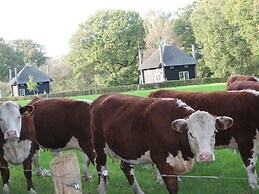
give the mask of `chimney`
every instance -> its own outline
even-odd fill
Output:
[[[48,63],[47,65],[47,76],[51,77],[50,76],[50,68]]]
[[[17,78],[17,67],[14,68],[15,78]]]
[[[162,50],[162,46],[163,45],[159,44],[159,54],[161,66],[163,63]]]
[[[12,79],[12,69],[9,69],[9,83]]]
[[[195,46],[196,45],[192,44],[192,54],[194,59],[196,59],[195,50]]]
[[[143,64],[142,63],[142,54],[140,48],[138,52],[139,58],[139,65]]]

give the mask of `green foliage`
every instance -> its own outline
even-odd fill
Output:
[[[27,84],[27,87],[29,91],[33,91],[35,95],[35,92],[38,88],[38,84],[35,82],[33,82],[33,76],[31,75],[29,75],[29,80]]]
[[[226,17],[228,12],[228,6],[233,6],[231,7],[235,10],[230,13],[238,12],[237,7],[232,5],[236,3],[229,3],[230,1],[221,0],[217,1],[201,0],[198,4],[197,8],[193,12],[191,16],[192,20],[191,20],[196,40],[202,45],[201,51],[204,57],[204,62],[215,76],[227,76],[234,73],[241,74],[256,74],[255,72],[257,65],[252,62],[253,55],[252,51],[252,47],[248,40],[239,33],[243,27],[236,24],[230,17]],[[245,2],[250,5],[254,3],[250,1]],[[246,10],[248,15],[249,15],[249,10]],[[254,44],[257,41],[253,41]]]
[[[10,81],[9,80],[9,69],[11,69],[13,73],[14,70],[14,67],[21,67],[23,64],[23,60],[22,56],[11,47],[10,46],[4,39],[0,38],[0,80],[4,82]],[[13,75],[14,77],[14,72]]]
[[[181,40],[183,44],[183,50],[188,53],[191,54],[192,54],[192,52],[191,45],[196,43],[196,41],[192,27],[191,22],[191,18],[190,18],[193,11],[196,8],[197,2],[193,2],[195,3],[188,5],[185,7],[179,10],[175,19],[174,20],[173,25],[173,29],[176,34]]]
[[[14,40],[10,42],[10,46],[17,52],[20,52],[23,56],[24,64],[28,64],[33,65],[38,67],[42,66],[45,62],[47,58],[44,51],[46,49],[41,45],[36,43],[31,40],[30,40],[24,39],[26,40]]]
[[[136,82],[136,78],[137,70],[136,66],[138,57],[138,48],[144,48],[144,41],[145,33],[141,18],[138,13],[131,11],[128,12],[120,10],[110,10],[108,11],[101,11],[90,17],[85,23],[80,25],[79,29],[72,38],[70,43],[71,47],[71,51],[68,58],[68,61],[75,66],[74,74],[78,77],[82,77],[85,75],[90,75],[94,74],[94,80],[98,86],[109,86],[121,84],[131,84]],[[126,79],[122,79],[124,75]]]

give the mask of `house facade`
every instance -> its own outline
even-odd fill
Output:
[[[37,68],[38,67],[32,66],[27,64],[19,73],[15,75],[15,76],[9,83],[11,90],[12,96],[21,96],[39,94],[43,94],[50,93],[50,82],[51,80],[49,76],[48,76]],[[29,91],[28,88],[27,83],[29,82],[29,78],[31,75],[33,79],[34,80],[32,81],[37,83],[37,90],[35,91]]]
[[[154,52],[150,57],[139,66],[140,76],[140,83],[152,83],[161,82],[169,80],[177,80],[192,79],[196,77],[196,68],[197,60],[192,57],[178,49],[168,44],[159,45],[159,49]]]

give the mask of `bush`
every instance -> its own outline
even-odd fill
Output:
[[[138,85],[138,84],[131,85],[127,85],[115,87],[101,88],[90,88],[86,90],[76,91],[72,91],[62,92],[47,94],[41,94],[37,96],[44,97],[62,97],[79,96],[108,93],[111,92],[125,92],[139,90],[148,90],[160,88],[175,87],[179,86],[194,85],[208,84],[215,83],[221,83],[226,82],[227,78],[198,78],[200,79],[181,80],[177,80],[162,82],[156,83],[142,84]],[[21,96],[19,97],[10,97],[7,99],[12,100],[24,100],[31,99],[36,96]]]

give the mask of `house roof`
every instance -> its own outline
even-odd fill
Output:
[[[37,68],[37,67],[26,64],[23,68],[17,75],[17,77],[15,77],[11,80],[9,84],[11,85],[20,84],[24,84],[29,82],[29,76],[31,75],[33,78],[33,82],[49,82],[51,80],[50,77],[45,74]]]
[[[157,68],[161,66],[161,64],[165,66],[172,66],[189,65],[193,65],[197,64],[197,63],[196,59],[195,59],[184,52],[170,45],[166,45],[166,44],[161,46],[161,52],[162,59],[161,61],[160,53],[160,49],[158,49],[144,62],[140,65],[139,70],[142,69],[140,70],[148,69]],[[161,62],[162,60],[162,64]]]

